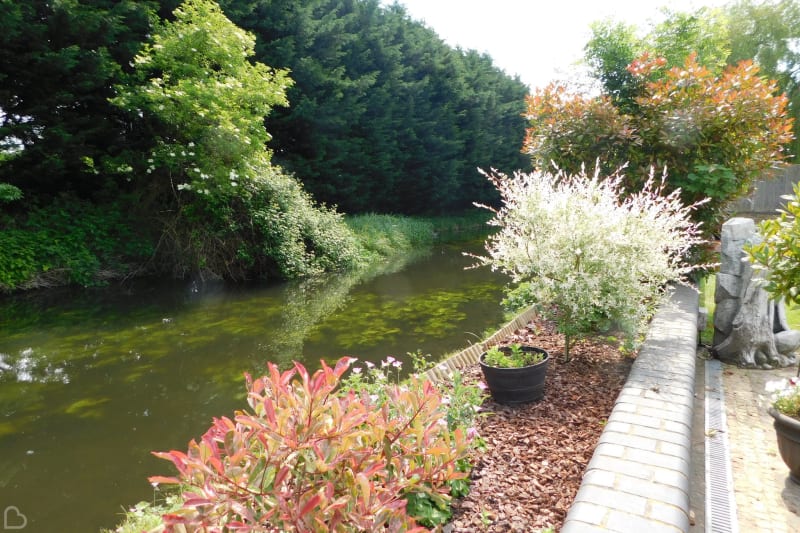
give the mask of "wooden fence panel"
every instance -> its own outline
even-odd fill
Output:
[[[774,214],[776,210],[785,207],[786,201],[780,197],[792,193],[794,184],[800,181],[800,165],[790,165],[780,169],[772,170],[772,177],[756,181],[753,193],[747,198],[735,202],[735,211],[740,212]]]

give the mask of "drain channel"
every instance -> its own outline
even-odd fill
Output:
[[[739,532],[734,495],[725,410],[721,362],[710,358],[706,361],[705,374],[705,481],[706,503],[706,533],[735,533]]]

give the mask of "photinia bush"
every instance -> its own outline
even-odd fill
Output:
[[[716,231],[720,216],[729,202],[747,193],[750,186],[765,170],[789,157],[785,147],[793,138],[787,96],[777,94],[777,83],[760,76],[758,66],[749,60],[730,66],[718,75],[699,64],[695,54],[688,56],[681,67],[668,68],[666,60],[644,54],[629,65],[627,74],[641,90],[635,101],[635,112],[609,95],[592,96],[571,93],[565,87],[553,84],[528,96],[526,116],[528,125],[522,151],[530,155],[535,168],[546,170],[553,164],[568,173],[577,175],[585,163],[600,159],[603,173],[611,173],[624,164],[628,165],[624,183],[629,191],[637,191],[648,181],[651,167],[668,170],[667,192],[679,190],[685,206],[706,198],[710,199],[692,213],[693,220],[704,222],[706,232]]]
[[[173,451],[154,454],[172,462],[179,472],[175,477],[152,476],[151,483],[179,484],[183,490],[183,506],[179,511],[162,516],[167,531],[294,531],[298,532],[359,531],[424,531],[407,512],[407,500],[421,497],[438,505],[450,499],[450,482],[467,477],[458,464],[466,458],[470,445],[464,431],[448,429],[446,405],[433,383],[413,377],[404,385],[387,384],[380,404],[367,392],[336,390],[353,359],[344,357],[331,368],[323,362],[322,368],[311,375],[297,362],[293,369],[281,373],[274,364],[268,364],[268,374],[257,379],[247,378],[249,412],[238,412],[234,418],[217,418],[199,441],[191,441],[187,452]]]

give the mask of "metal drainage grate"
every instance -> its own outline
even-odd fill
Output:
[[[721,362],[717,360],[711,359],[706,361],[705,374],[705,459],[706,533],[739,533],[736,512],[727,432]]]

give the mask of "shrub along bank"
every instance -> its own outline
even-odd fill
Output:
[[[92,286],[130,277],[167,274],[184,279],[195,274],[189,269],[177,269],[156,252],[162,245],[158,226],[136,210],[134,201],[125,198],[99,205],[64,194],[46,207],[37,207],[16,216],[6,213],[0,215],[0,293],[73,284]],[[294,218],[283,220],[283,226],[274,226],[272,231],[290,230],[295,236],[282,247],[275,247],[274,255],[282,254],[286,265],[263,270],[261,277],[246,269],[247,264],[254,265],[252,254],[269,250],[269,240],[239,240],[241,247],[234,255],[238,263],[239,279],[267,278],[284,279],[313,275],[320,272],[359,268],[428,246],[436,241],[460,239],[485,235],[487,215],[476,212],[457,216],[424,218],[374,214],[343,217],[331,211],[293,210]],[[210,267],[216,254],[215,243],[230,245],[234,237],[234,226],[217,228],[214,239],[204,241],[209,256],[196,258],[198,263]],[[310,254],[305,247],[308,236],[327,236]],[[237,263],[228,260],[228,271],[219,274],[229,274]],[[270,221],[265,217],[261,219],[266,224]]]

